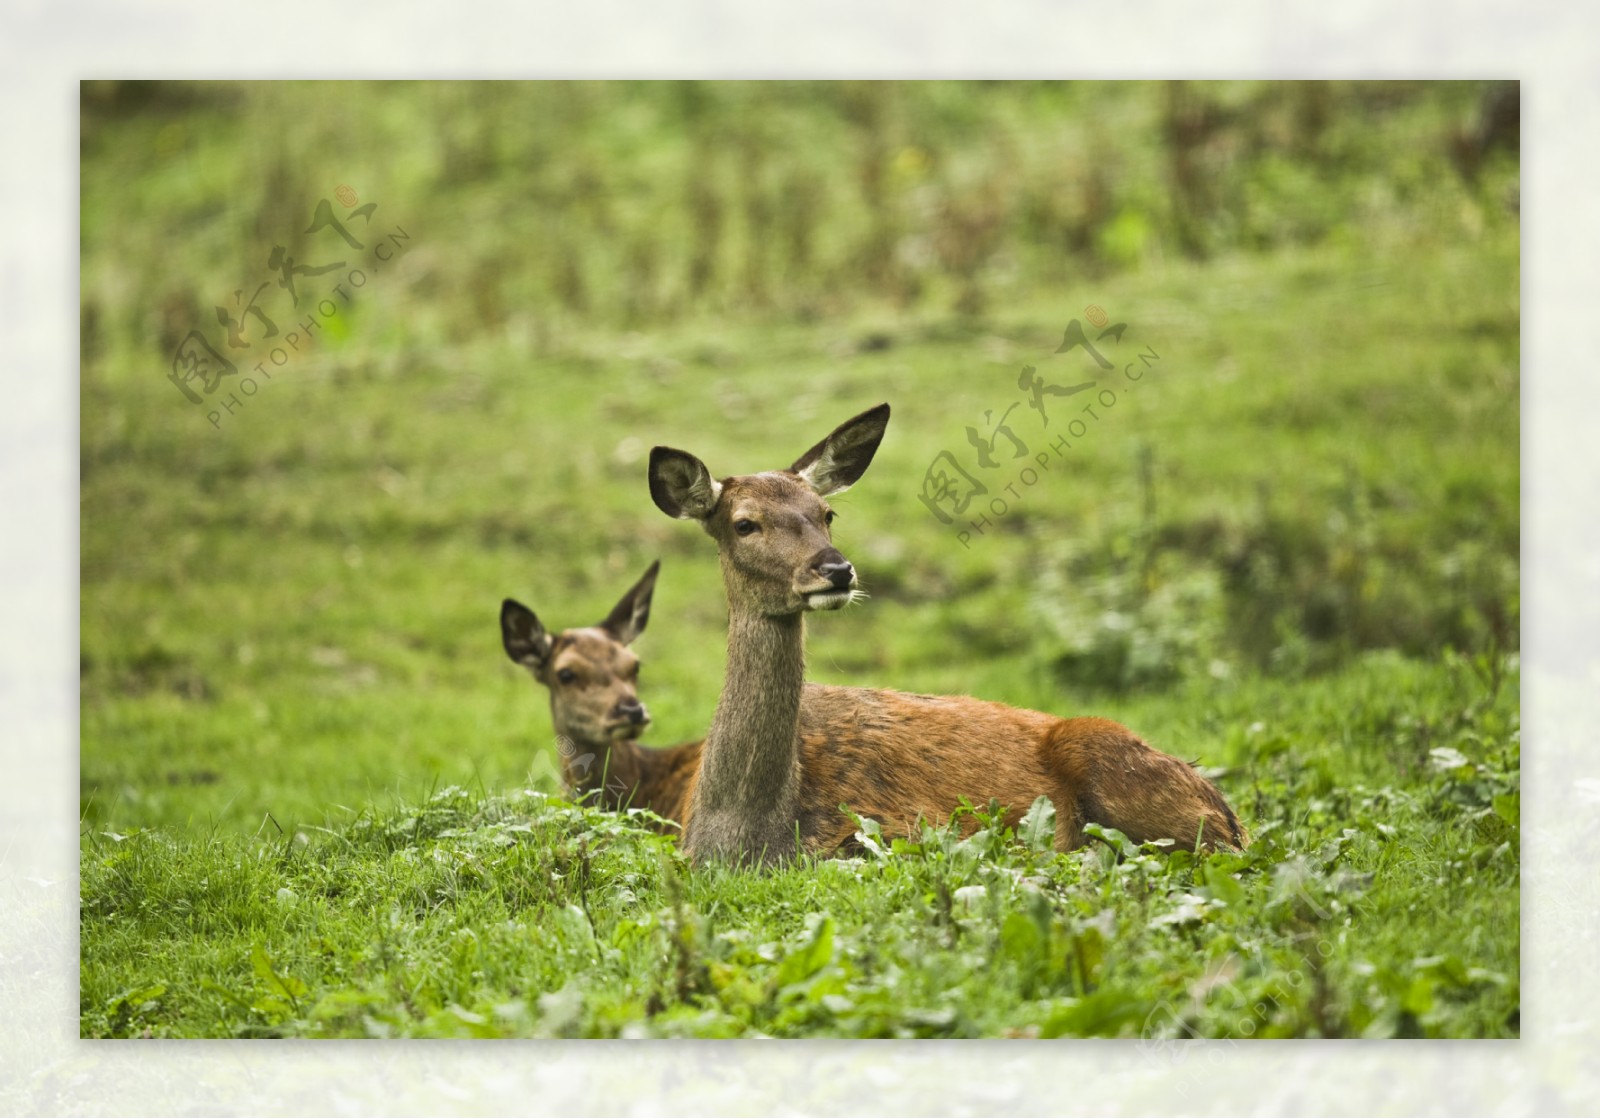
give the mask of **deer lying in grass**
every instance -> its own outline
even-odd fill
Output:
[[[842,424],[785,470],[716,479],[696,456],[667,447],[653,448],[648,469],[652,499],[667,515],[697,521],[717,543],[730,612],[726,679],[688,798],[684,845],[692,858],[773,864],[801,852],[832,854],[849,844],[856,829],[839,805],[903,835],[920,820],[943,821],[966,799],[978,806],[998,798],[1013,825],[1038,795],[1047,794],[1058,810],[1057,844],[1062,850],[1081,845],[1087,822],[1118,828],[1136,842],[1170,838],[1178,847],[1245,846],[1248,836],[1219,792],[1188,764],[1153,749],[1122,725],[1100,718],[1066,718],[970,698],[804,684],[804,614],[841,608],[857,597],[855,570],[831,542],[829,498],[859,480],[881,443],[890,411],[885,403]]]
[[[563,780],[569,792],[610,811],[640,806],[682,826],[689,816],[691,794],[701,761],[704,739],[666,748],[646,748],[635,741],[651,720],[636,691],[640,659],[628,648],[647,626],[659,561],[622,598],[605,620],[595,625],[549,634],[532,610],[509,598],[502,603],[501,625],[504,648],[512,661],[524,667],[549,691],[553,726],[559,741]],[[839,755],[839,745],[826,729],[829,718],[861,701],[860,690],[807,684],[801,693],[799,753],[802,789],[819,782],[834,782],[839,796],[853,805],[869,801],[869,791],[840,781],[840,767],[866,769]],[[916,815],[895,817],[893,805],[879,798],[877,810],[861,810],[903,832]],[[881,701],[932,699],[891,692],[871,692]],[[834,847],[847,845],[851,829],[841,824]],[[1035,714],[1002,708],[1020,716]]]
[[[511,599],[504,600],[501,611],[502,642],[510,660],[527,668],[549,691],[553,727],[558,737],[563,780],[569,792],[605,809],[647,808],[659,816],[682,823],[687,811],[689,791],[700,762],[702,742],[656,749],[640,746],[636,740],[650,719],[636,692],[639,660],[628,648],[646,626],[659,565],[657,561],[600,624],[548,634],[532,610]]]

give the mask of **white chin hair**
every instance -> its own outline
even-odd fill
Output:
[[[852,592],[847,590],[837,591],[815,593],[805,596],[805,602],[807,610],[832,610],[842,608],[852,599]]]

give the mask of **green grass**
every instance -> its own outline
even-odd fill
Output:
[[[87,1036],[534,1034],[994,1035],[998,1034],[1514,1036],[1518,1033],[1518,255],[1514,162],[1463,178],[1445,155],[1475,102],[1477,86],[1334,86],[1328,122],[1309,140],[1283,124],[1280,93],[1257,85],[1205,87],[1220,120],[1206,144],[1215,197],[1168,198],[1161,87],[714,87],[710,102],[656,87],[285,86],[87,93],[84,130],[81,588],[82,1032]],[[845,417],[885,399],[895,406],[886,441],[835,527],[872,600],[810,626],[811,679],[978,696],[1057,712],[1105,714],[1209,768],[1260,842],[1245,857],[1051,856],[993,833],[965,844],[938,835],[879,857],[757,876],[685,867],[672,840],[560,802],[545,696],[499,650],[498,601],[515,596],[557,628],[595,622],[655,557],[664,560],[649,631],[638,641],[655,744],[703,735],[722,679],[723,594],[710,540],[650,505],[643,461],[655,442],[687,448],[723,474],[783,466]],[[176,340],[264,270],[273,243],[315,263],[331,242],[298,238],[316,201],[347,181],[413,238],[329,329],[216,428],[164,378]],[[1160,363],[966,545],[916,500],[929,462],[946,449],[974,468],[964,429],[1011,405],[1025,363],[1062,383],[1061,329],[1093,302],[1130,326],[1122,350],[1155,349]],[[1031,454],[1045,449],[1080,406],[1051,397],[1051,429],[1023,404],[1010,418]],[[990,490],[1016,480],[1003,438]]]
[[[896,1037],[1109,1035],[1162,1040],[1194,1036],[1516,1036],[1519,1011],[1517,937],[1497,925],[1518,886],[1515,712],[1507,701],[1461,705],[1471,672],[1423,669],[1376,655],[1329,680],[1321,703],[1274,704],[1261,686],[1184,697],[1204,721],[1232,723],[1240,706],[1274,716],[1237,732],[1252,772],[1228,783],[1258,832],[1248,853],[1204,858],[1139,851],[1115,836],[1075,856],[1052,853],[1049,813],[1024,824],[1025,841],[991,826],[968,838],[930,828],[919,841],[873,842],[866,858],[800,864],[769,875],[687,867],[674,842],[618,815],[581,809],[531,789],[488,794],[451,786],[409,806],[349,812],[323,826],[260,835],[86,832],[83,853],[83,941],[82,1028],[88,1036],[833,1036]]]

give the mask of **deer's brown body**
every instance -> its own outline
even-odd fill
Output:
[[[1065,850],[1081,845],[1087,822],[1116,828],[1137,842],[1166,838],[1191,850],[1204,829],[1204,844],[1242,847],[1248,840],[1221,794],[1188,764],[1148,746],[1123,725],[1093,716],[1069,719],[972,698],[807,685],[801,711],[802,786],[800,824],[802,843],[813,852],[832,853],[850,845],[856,826],[838,811],[842,801],[861,817],[878,819],[887,835],[912,833],[918,819],[942,823],[964,798],[982,808],[993,798],[1007,809],[1007,821],[1014,826],[1038,795],[1048,795],[1057,809],[1057,846]]]
[[[838,609],[855,599],[855,571],[831,543],[832,513],[824,499],[851,486],[867,468],[883,435],[889,408],[883,404],[842,425],[787,470],[714,480],[700,459],[681,451],[657,446],[650,460],[651,496],[668,515],[696,520],[717,541],[730,612],[727,677],[690,792],[684,828],[686,850],[695,858],[771,864],[803,851],[831,853],[845,846],[855,830],[839,805],[901,831],[922,818],[942,821],[965,799],[979,806],[996,797],[1016,817],[1040,794],[1050,795],[1063,819],[1056,836],[1061,847],[1077,846],[1088,821],[1115,827],[1137,840],[1168,838],[1180,846],[1244,846],[1249,840],[1220,793],[1187,764],[1151,748],[1121,724],[1094,718],[1067,719],[964,697],[936,697],[863,689],[808,686],[804,684],[804,613]]]
[[[852,848],[856,826],[839,806],[880,822],[886,835],[913,834],[920,821],[945,821],[963,796],[980,808],[995,798],[1008,809],[1012,823],[1043,792],[1057,806],[1059,846],[1077,846],[1086,822],[1116,827],[1137,841],[1165,837],[1194,820],[1197,802],[1206,808],[1207,832],[1236,847],[1245,841],[1237,820],[1216,790],[1181,762],[1140,743],[1120,724],[1095,718],[1067,719],[967,697],[931,696],[884,690],[804,684],[799,694],[797,759],[799,771],[794,826],[802,849],[826,855]],[[688,823],[705,740],[664,748],[643,747],[634,739],[650,722],[636,689],[637,658],[626,645],[645,627],[658,566],[653,565],[604,623],[547,636],[531,611],[508,599],[501,611],[507,653],[549,688],[564,782],[571,793],[608,810],[642,807],[681,826]]]

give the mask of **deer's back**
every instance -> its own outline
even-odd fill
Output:
[[[1061,804],[1064,795],[1041,747],[1060,720],[1055,716],[968,697],[932,696],[886,690],[806,685],[800,713],[802,839],[811,849],[828,852],[849,841],[856,828],[838,809],[842,802],[858,815],[878,819],[887,835],[910,834],[918,819],[942,824],[959,805],[961,796],[980,808],[997,798],[1014,822],[1042,792]]]
[[[1058,845],[1077,846],[1083,823],[1094,822],[1119,828],[1135,839],[1170,837],[1191,848],[1199,821],[1205,821],[1207,841],[1243,848],[1249,837],[1220,793],[1187,763],[1151,748],[1119,722],[1094,717],[1061,718],[1050,714],[967,697],[922,695],[889,690],[806,685],[800,707],[800,829],[803,847],[825,855],[852,847],[856,825],[839,810],[844,803],[857,815],[878,820],[887,836],[912,834],[919,820],[943,824],[965,799],[978,808],[998,799],[1013,827],[1038,795],[1049,795],[1057,810]],[[632,803],[646,805],[660,815],[688,826],[704,742],[648,752],[649,762]]]

